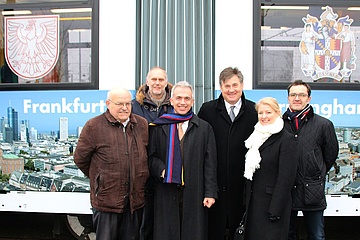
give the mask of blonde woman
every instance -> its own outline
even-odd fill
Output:
[[[253,132],[245,142],[245,145],[248,149],[246,156],[244,177],[247,179],[246,188],[246,197],[247,211],[245,223],[245,240],[287,240],[291,208],[291,192],[296,174],[297,164],[297,142],[294,136],[283,129],[284,123],[281,117],[280,108],[275,98],[267,97],[260,100],[256,105],[256,110],[258,114],[258,122],[255,126]]]

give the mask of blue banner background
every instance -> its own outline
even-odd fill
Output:
[[[52,131],[58,131],[59,127],[59,117],[67,117],[69,125],[69,134],[75,134],[77,127],[82,127],[88,119],[100,114],[107,109],[105,103],[107,91],[103,90],[62,90],[60,91],[4,91],[0,92],[0,102],[2,103],[0,109],[0,118],[7,118],[7,108],[11,107],[18,112],[18,120],[20,125],[21,120],[30,120],[30,126],[38,130],[38,133],[44,133]],[[358,91],[319,91],[313,90],[311,102],[317,113],[331,120],[335,126],[348,127],[360,127],[360,103]],[[281,106],[281,111],[284,112],[288,106],[286,90],[245,90],[244,93],[247,99],[253,100],[255,102],[264,97],[269,96],[276,98]],[[218,96],[220,92],[218,90],[214,95]],[[135,91],[131,91],[134,97]],[[90,107],[93,109],[89,112]],[[80,110],[85,109],[86,111]]]

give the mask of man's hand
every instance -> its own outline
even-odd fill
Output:
[[[205,196],[203,203],[204,207],[208,207],[209,208],[215,203],[215,199],[213,198],[206,198]]]

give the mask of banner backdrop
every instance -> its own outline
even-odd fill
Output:
[[[76,129],[83,126],[86,121],[91,118],[106,111],[106,99],[107,91],[99,90],[71,90],[61,91],[4,91],[0,92],[0,119],[4,118],[5,122],[9,119],[9,110],[17,112],[18,125],[23,120],[29,121],[30,125],[40,133],[45,133],[59,130],[59,119],[63,117],[68,118],[68,124],[69,134],[75,134]],[[358,91],[319,91],[313,90],[311,96],[311,103],[317,113],[331,120],[335,126],[342,127],[360,127],[360,99]],[[270,96],[276,98],[281,106],[281,111],[284,112],[287,107],[287,94],[286,90],[245,90],[244,93],[247,99],[257,102],[260,98]],[[132,91],[133,96],[136,91]],[[220,94],[217,91],[216,95]]]
[[[72,157],[72,152],[76,150],[76,143],[78,135],[87,120],[106,111],[107,91],[99,90],[78,90],[68,91],[63,90],[59,91],[0,91],[0,146],[3,150],[4,158],[12,159],[17,156],[33,159],[36,171],[11,171],[11,177],[9,183],[0,183],[0,188],[5,189],[16,186],[16,190],[59,192],[87,192],[89,188],[89,182],[75,166]],[[334,123],[340,146],[337,162],[337,170],[333,167],[328,174],[325,189],[327,196],[328,207],[325,215],[352,215],[357,216],[360,205],[360,184],[358,180],[360,176],[359,140],[360,136],[360,103],[358,91],[315,91],[311,95],[311,103],[317,113],[329,119]],[[244,90],[245,97],[255,102],[264,97],[270,96],[277,99],[283,113],[288,107],[286,90]],[[131,90],[133,98],[136,91]],[[217,91],[214,95],[218,96],[221,92]]]

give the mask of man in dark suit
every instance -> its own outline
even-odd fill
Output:
[[[207,232],[208,209],[214,204],[217,197],[216,170],[216,148],[215,137],[212,128],[209,123],[199,118],[193,113],[192,108],[194,101],[193,87],[187,82],[181,81],[175,84],[172,89],[170,101],[175,111],[170,113],[164,114],[154,121],[155,126],[151,127],[150,132],[149,151],[148,149],[150,174],[155,178],[154,211],[154,239],[159,240],[208,240]]]
[[[214,130],[217,147],[217,162],[218,200],[209,211],[209,239],[219,240],[224,238],[227,228],[230,232],[230,238],[233,239],[233,234],[241,219],[245,210],[243,193],[245,180],[243,176],[245,161],[245,155],[247,151],[245,147],[244,142],[251,134],[257,121],[257,114],[255,108],[255,103],[246,99],[243,93],[243,74],[236,68],[228,67],[221,72],[219,78],[221,93],[218,99],[204,103],[199,111],[198,116],[210,123]]]

